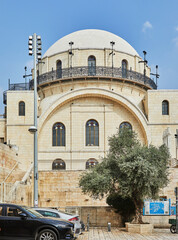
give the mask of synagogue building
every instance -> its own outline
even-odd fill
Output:
[[[147,145],[152,144],[158,147],[164,143],[168,147],[171,157],[169,166],[170,170],[170,185],[159,193],[161,197],[170,198],[175,202],[174,190],[178,182],[177,140],[175,136],[178,126],[178,90],[165,90],[157,89],[157,78],[150,74],[155,73],[156,69],[150,69],[146,59],[146,51],[141,57],[129,43],[120,37],[107,31],[90,29],[75,32],[61,38],[50,47],[43,56],[41,61],[37,65],[38,110],[37,114],[38,124],[38,170],[39,206],[106,206],[105,201],[93,199],[83,194],[78,186],[78,180],[82,172],[100,163],[107,154],[108,148],[108,138],[124,127],[128,127],[136,132],[141,143]],[[32,69],[32,76],[28,83],[9,83],[8,90],[4,92],[3,99],[5,107],[4,116],[0,120],[0,151],[1,201],[8,201],[23,204],[33,205],[33,154],[34,136],[27,131],[34,125],[34,103],[33,80],[34,73]]]

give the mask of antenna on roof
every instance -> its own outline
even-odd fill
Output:
[[[69,43],[70,47],[69,54],[71,56],[70,59],[70,74],[72,77],[72,56],[74,55],[72,51],[72,45],[75,43],[71,41]]]
[[[150,73],[150,75],[152,75],[156,76],[156,86],[158,86],[157,83],[157,81],[160,75],[158,73],[158,65],[156,65],[156,73]]]
[[[115,42],[113,41],[110,42],[112,49],[112,51],[108,54],[111,55],[112,55],[112,77],[113,75],[113,69],[114,65],[113,61],[113,57],[115,54],[113,48],[113,47],[115,44]]]
[[[142,61],[137,62],[140,63],[144,63],[144,83],[145,85],[146,77],[146,66],[148,62],[146,59],[146,56],[147,52],[145,51],[143,51],[144,56],[144,60]]]

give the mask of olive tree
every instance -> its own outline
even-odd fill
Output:
[[[168,165],[169,153],[167,147],[163,145],[156,147],[152,145],[147,146],[142,144],[138,141],[136,133],[129,129],[125,128],[109,138],[109,150],[107,156],[103,158],[101,163],[83,173],[80,179],[79,184],[83,193],[88,194],[92,197],[97,198],[104,198],[102,197],[111,198],[115,194],[125,199],[131,199],[134,204],[135,210],[135,216],[132,223],[142,223],[142,212],[144,199],[148,198],[157,199],[160,189],[164,187],[168,184]]]

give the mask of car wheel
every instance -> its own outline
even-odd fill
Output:
[[[173,224],[170,228],[171,233],[176,233],[176,226],[174,225]]]
[[[55,232],[49,229],[45,229],[40,232],[39,233],[37,239],[38,240],[57,240],[57,236]]]

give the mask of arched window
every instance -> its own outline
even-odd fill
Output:
[[[53,161],[52,166],[52,170],[65,170],[66,169],[66,165],[64,161],[61,159],[57,159]]]
[[[162,115],[169,115],[169,102],[166,100],[165,99],[162,103]]]
[[[99,125],[97,121],[95,120],[89,120],[88,122],[87,120],[86,127],[86,146],[99,146]]]
[[[122,122],[119,127],[119,129],[127,128],[132,130],[132,125],[128,122]]]
[[[53,133],[53,141],[52,145],[55,146],[65,146],[65,128],[64,124],[60,123],[55,123],[53,126],[52,135]]]
[[[123,78],[127,78],[127,61],[126,60],[122,60],[122,76]]]
[[[86,165],[86,169],[88,169],[97,165],[98,163],[99,162],[95,159],[94,159],[90,158],[92,159],[87,160]]]
[[[96,60],[95,56],[89,56],[88,59],[88,75],[91,76],[95,76],[96,74]]]
[[[21,101],[19,103],[19,116],[25,116],[25,102]]]
[[[57,69],[56,73],[57,75],[57,79],[60,78],[62,78],[62,61],[60,60],[58,60],[56,64],[56,69]]]

